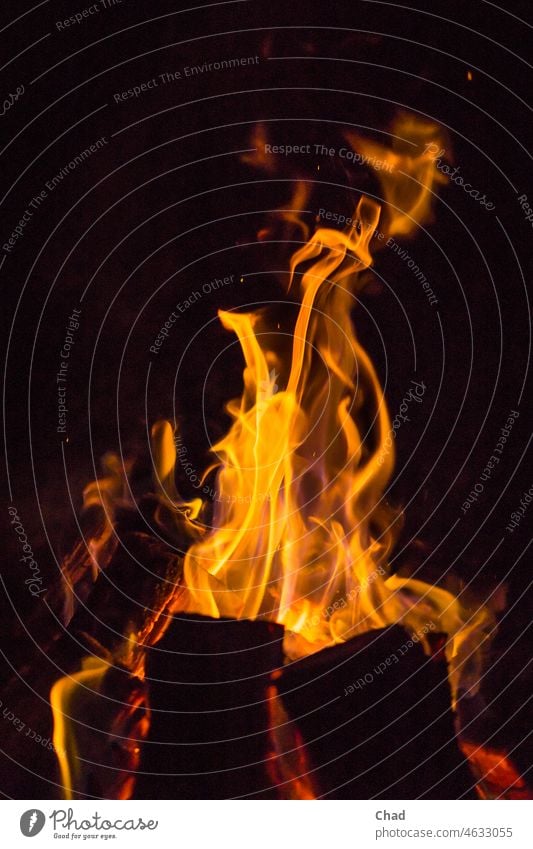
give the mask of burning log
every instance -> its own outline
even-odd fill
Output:
[[[146,676],[150,691],[151,720],[149,735],[144,745],[135,794],[136,798],[233,798],[244,795],[276,796],[268,774],[268,760],[272,757],[269,736],[269,714],[265,693],[271,673],[283,664],[282,646],[283,628],[271,622],[207,618],[200,616],[181,616],[176,618],[161,641],[147,653]]]
[[[533,796],[532,789],[526,783],[524,776],[520,774],[515,765],[505,751],[499,750],[492,747],[465,741],[461,741],[461,749],[467,758],[472,770],[476,776],[478,796],[483,799],[532,800]]]
[[[393,626],[385,629],[372,631],[292,663],[283,669],[276,684],[288,713],[302,733],[313,768],[313,777],[319,787],[319,795],[331,798],[450,799],[475,797],[473,790],[475,784],[456,742],[446,664],[442,651],[429,658],[402,627]]]

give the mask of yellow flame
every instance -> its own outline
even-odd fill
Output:
[[[157,421],[152,430],[155,476],[160,498],[159,521],[176,523],[192,541],[184,560],[185,603],[180,595],[179,609],[218,617],[263,618],[284,624],[286,655],[299,657],[373,628],[401,622],[423,644],[429,629],[447,632],[452,688],[476,687],[479,677],[479,648],[489,621],[485,610],[468,611],[451,592],[421,581],[389,575],[388,564],[397,516],[383,497],[393,469],[394,450],[388,446],[391,423],[376,370],[358,338],[350,315],[373,262],[371,247],[385,244],[383,239],[373,239],[379,222],[382,235],[410,236],[429,221],[435,184],[445,181],[428,149],[443,144],[436,126],[404,116],[394,124],[392,149],[347,133],[352,145],[373,165],[381,186],[383,205],[363,195],[352,218],[358,223],[344,232],[322,227],[291,257],[289,285],[301,295],[290,351],[274,349],[266,313],[220,312],[223,327],[237,335],[244,359],[243,395],[227,405],[233,422],[227,434],[212,448],[216,459],[203,476],[217,468],[216,495],[210,527],[201,522],[210,505],[199,499],[181,501],[173,481],[177,456],[172,425]],[[54,742],[68,799],[79,781],[76,736],[66,716],[78,716],[84,687],[98,688],[107,667],[101,660],[56,683],[50,692],[54,718]],[[95,564],[110,538],[116,500],[124,494],[122,470],[114,466],[107,482],[96,482],[85,490],[85,502],[103,504],[107,521],[95,543]],[[309,190],[299,181],[291,203],[281,212],[281,220],[307,231],[293,210],[306,204]],[[269,170],[273,164],[260,153],[266,130],[258,126],[255,154],[246,160]]]
[[[117,540],[114,531],[114,525],[117,507],[133,506],[129,489],[127,476],[131,464],[123,462],[116,454],[108,453],[103,458],[102,463],[104,476],[88,484],[83,491],[83,510],[87,511],[95,507],[99,508],[98,517],[94,519],[92,532],[80,541],[62,563],[63,618],[67,624],[74,614],[77,599],[85,597],[91,581],[95,582],[100,571],[106,567],[116,547]]]

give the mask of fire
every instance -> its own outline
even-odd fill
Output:
[[[53,743],[61,774],[64,798],[69,800],[73,798],[81,770],[81,764],[77,746],[77,729],[73,726],[77,722],[81,722],[84,715],[84,703],[98,693],[106,673],[110,667],[108,663],[93,657],[85,658],[80,672],[59,679],[51,689],[50,702],[54,716],[54,728]]]
[[[169,422],[157,421],[152,430],[155,477],[160,498],[159,520],[168,525],[168,516],[188,531],[191,542],[184,559],[183,583],[186,591],[174,609],[211,616],[271,620],[285,625],[285,654],[292,660],[374,628],[399,623],[424,644],[428,629],[448,634],[446,648],[453,691],[475,688],[479,679],[479,648],[488,619],[484,610],[469,611],[447,589],[390,574],[389,559],[400,515],[387,504],[386,495],[394,464],[394,451],[387,440],[392,425],[381,385],[372,361],[359,340],[351,316],[361,290],[370,279],[376,252],[390,236],[409,237],[430,220],[434,187],[445,179],[424,149],[440,142],[438,127],[404,116],[394,125],[392,150],[347,133],[353,147],[373,161],[387,164],[375,172],[384,197],[383,207],[373,198],[361,196],[350,226],[344,232],[320,226],[290,260],[290,288],[300,296],[290,351],[269,324],[267,311],[218,313],[223,326],[238,337],[244,362],[242,396],[227,404],[232,423],[228,433],[211,449],[215,459],[203,477],[217,469],[215,503],[181,500],[175,486],[176,449],[174,428]],[[57,746],[64,748],[62,714],[67,713],[75,677],[58,682],[52,690]],[[101,499],[109,520],[93,547],[101,551],[108,546],[112,529],[111,485],[108,481]],[[98,685],[102,669],[81,671],[84,686]],[[302,221],[287,208],[279,211],[282,219],[304,231]],[[308,190],[298,183],[293,200],[299,206],[306,202]],[[71,766],[62,763],[64,786],[72,787]],[[99,481],[85,494],[94,502]]]
[[[302,293],[289,357],[274,348],[266,314],[260,311],[252,313],[220,312],[222,325],[237,335],[244,359],[243,394],[227,406],[234,423],[227,434],[212,449],[218,470],[212,524],[190,547],[185,556],[184,581],[189,593],[186,610],[215,617],[266,618],[286,626],[285,653],[293,659],[371,629],[399,622],[415,635],[431,626],[449,635],[447,651],[455,691],[469,664],[471,684],[476,678],[475,646],[485,614],[470,615],[450,592],[423,582],[389,575],[387,564],[397,518],[384,497],[394,464],[394,452],[385,444],[391,425],[382,389],[373,364],[358,339],[350,316],[373,263],[374,244],[380,245],[378,225],[390,234],[410,235],[429,219],[434,184],[443,180],[430,157],[422,151],[436,137],[437,127],[402,118],[395,127],[396,146],[393,150],[352,138],[353,145],[390,167],[379,171],[385,199],[384,225],[380,204],[363,195],[352,218],[358,223],[343,232],[321,227],[291,259],[291,285]],[[171,425],[156,425],[159,446],[165,428],[167,452],[161,463],[168,471],[175,466]],[[198,500],[182,506],[195,517],[201,514],[202,506]]]

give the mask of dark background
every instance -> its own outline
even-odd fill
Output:
[[[425,399],[399,433],[397,466],[389,497],[405,509],[405,521],[393,564],[437,579],[451,570],[480,598],[504,584],[508,596],[495,651],[510,654],[488,674],[493,693],[513,681],[497,707],[502,717],[514,712],[530,693],[527,674],[530,570],[528,512],[512,535],[505,528],[532,480],[528,448],[530,433],[530,226],[516,198],[526,192],[532,205],[530,112],[526,104],[531,91],[529,3],[445,2],[392,4],[375,1],[330,3],[230,2],[181,12],[172,1],[149,4],[126,0],[60,33],[54,23],[91,4],[49,2],[24,15],[30,4],[2,3],[6,65],[1,72],[3,97],[24,84],[24,95],[2,116],[2,244],[8,239],[32,197],[77,154],[104,135],[109,143],[68,175],[42,204],[0,269],[6,319],[1,341],[6,359],[4,403],[8,481],[4,505],[15,504],[48,586],[57,579],[59,560],[74,543],[83,487],[100,471],[100,457],[110,450],[137,457],[147,455],[146,427],[162,416],[179,419],[191,459],[198,470],[206,465],[208,444],[228,427],[223,404],[241,391],[241,360],[235,344],[219,358],[230,337],[216,322],[217,309],[284,299],[290,246],[276,224],[262,242],[255,234],[273,221],[265,211],[288,204],[295,177],[314,181],[304,217],[311,227],[320,206],[350,216],[362,190],[379,196],[379,185],[371,173],[337,158],[294,157],[283,160],[275,174],[257,171],[235,152],[251,148],[254,125],[264,122],[272,143],[319,143],[340,148],[345,126],[386,143],[393,117],[403,108],[444,126],[448,161],[496,205],[490,212],[452,183],[440,191],[433,223],[405,246],[438,295],[438,310],[430,306],[403,262],[382,250],[375,265],[383,283],[370,285],[355,313],[357,328],[378,369],[393,416],[413,377],[427,384]],[[3,562],[4,653],[9,666],[32,648],[47,620],[42,602],[28,593],[14,533],[7,526]],[[259,64],[183,78],[118,104],[112,95],[183,66],[258,54]],[[58,434],[55,383],[67,318],[83,294],[81,322],[68,369],[68,443]],[[176,303],[206,282],[232,274],[244,280],[205,297],[180,318],[156,357],[148,349]],[[482,472],[512,408],[520,413],[496,470],[477,503],[463,516],[461,506]],[[291,330],[292,309],[278,309],[283,329]],[[524,719],[512,739],[523,739]]]

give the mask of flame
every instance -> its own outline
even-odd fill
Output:
[[[283,799],[311,800],[318,798],[318,789],[313,785],[312,767],[307,755],[303,738],[296,723],[290,719],[274,684],[270,684],[266,689],[265,693],[270,725],[269,735],[272,749],[271,754],[266,764],[267,770],[273,787],[283,788]]]
[[[384,510],[378,497],[392,468],[392,452],[380,463],[378,454],[391,425],[375,370],[356,337],[349,316],[354,297],[349,286],[371,262],[369,244],[380,217],[379,205],[362,197],[356,215],[362,223],[360,233],[319,229],[305,246],[294,255],[291,265],[291,286],[295,283],[298,266],[310,259],[317,259],[301,278],[302,301],[294,332],[294,343],[284,390],[277,391],[272,378],[273,366],[283,373],[284,365],[276,353],[265,348],[265,334],[258,333],[262,314],[220,313],[222,324],[238,335],[245,361],[243,397],[227,407],[234,421],[229,433],[213,449],[220,463],[213,531],[188,549],[183,574],[190,594],[190,609],[216,616],[274,619],[318,646],[334,641],[360,620],[365,630],[372,626],[372,605],[355,613],[360,604],[346,606],[347,610],[329,617],[321,615],[336,598],[348,597],[364,582],[367,586],[389,547]],[[377,442],[372,451],[367,445],[350,411],[363,400],[373,411]],[[372,539],[369,533],[371,523],[382,532]]]
[[[60,770],[64,799],[71,800],[79,784],[81,768],[77,744],[78,736],[74,727],[75,717],[81,722],[84,715],[83,702],[98,693],[106,673],[110,667],[108,663],[95,657],[87,657],[82,664],[82,669],[77,673],[60,678],[52,687],[50,695],[50,702],[54,718],[53,744]]]
[[[419,120],[410,115],[400,115],[394,122],[391,129],[393,143],[392,150],[352,132],[346,132],[345,136],[354,149],[358,150],[377,169],[377,175],[383,192],[387,217],[387,232],[389,236],[409,236],[414,234],[419,226],[431,221],[431,209],[435,185],[447,183],[447,177],[436,168],[433,154],[429,150],[432,144],[443,145],[437,125]]]
[[[218,469],[212,527],[186,551],[183,580],[188,590],[187,610],[216,617],[267,618],[286,626],[285,653],[290,657],[299,657],[373,628],[401,622],[412,634],[426,634],[431,627],[447,633],[452,682],[457,691],[462,668],[471,668],[470,684],[475,678],[471,641],[485,621],[482,611],[470,616],[451,592],[418,581],[388,575],[387,563],[397,518],[383,497],[394,465],[394,454],[384,446],[391,424],[381,386],[370,358],[359,341],[350,314],[373,262],[371,248],[381,215],[381,205],[363,195],[352,218],[359,223],[345,232],[321,227],[292,258],[290,284],[302,293],[289,357],[272,348],[265,313],[220,312],[222,325],[237,335],[245,363],[243,396],[227,405],[233,422],[228,434],[212,447]],[[404,118],[394,126],[398,137],[392,151],[370,142],[357,142],[366,155],[394,166],[378,172],[384,195],[386,234],[409,235],[429,219],[434,184],[442,180],[430,156],[421,147],[437,141],[436,127]]]
[[[403,116],[394,124],[392,149],[347,133],[352,146],[373,163],[383,197],[382,203],[362,195],[352,218],[357,223],[343,232],[321,226],[292,257],[290,264],[290,288],[300,296],[290,351],[282,337],[273,334],[266,311],[218,313],[223,326],[238,337],[244,361],[242,396],[227,404],[232,423],[228,433],[211,449],[215,459],[205,472],[201,483],[216,469],[216,497],[213,504],[198,497],[187,502],[179,497],[174,480],[177,457],[175,432],[170,422],[158,421],[152,429],[153,462],[160,505],[156,519],[167,528],[173,526],[190,543],[184,558],[183,593],[177,594],[173,609],[212,616],[272,620],[285,626],[284,650],[288,658],[297,658],[374,628],[400,622],[429,651],[426,635],[430,629],[448,634],[446,649],[454,697],[461,690],[475,692],[480,678],[480,646],[491,622],[485,609],[468,610],[453,593],[419,580],[390,575],[389,558],[400,516],[387,502],[386,495],[394,464],[394,449],[388,445],[391,422],[380,382],[372,361],[359,340],[350,315],[374,263],[374,251],[385,244],[383,236],[411,236],[430,220],[434,187],[444,180],[426,148],[441,143],[437,126]],[[82,684],[97,688],[107,667],[101,665],[58,681],[50,693],[55,725],[54,740],[67,793],[77,784],[72,765],[77,763],[75,736],[65,720]],[[104,486],[98,481],[85,491],[86,502],[103,504],[106,521],[90,552],[96,565],[112,539],[113,510],[122,481],[116,468]],[[307,203],[308,187],[299,180],[291,204],[279,211],[282,221],[306,234],[305,226],[293,210]],[[259,153],[266,129],[257,127],[257,150],[246,160],[269,170],[272,162]],[[299,790],[307,797],[314,795],[311,786]]]
[[[477,791],[480,799],[532,799],[533,795],[524,778],[518,771],[513,762],[505,752],[492,747],[480,745],[465,740],[461,741],[461,748],[468,761],[477,780]]]
[[[250,141],[253,146],[250,151],[241,155],[241,160],[257,169],[265,170],[268,173],[274,173],[276,169],[275,157],[268,155],[264,147],[268,141],[267,130],[263,123],[258,123],[254,128]]]

